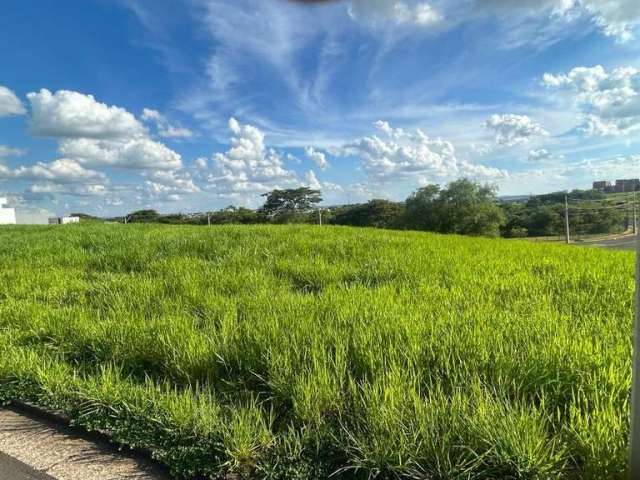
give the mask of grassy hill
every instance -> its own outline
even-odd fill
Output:
[[[473,478],[598,479],[623,478],[627,444],[633,305],[633,254],[545,244],[351,228],[295,226],[168,227],[149,225],[79,225],[66,227],[9,227],[0,229],[0,400],[18,399],[65,412],[80,425],[109,432],[118,443],[149,449],[178,476],[288,479],[371,478],[469,479]]]

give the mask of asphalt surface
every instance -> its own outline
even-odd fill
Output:
[[[0,480],[55,480],[54,478],[44,473],[40,472],[21,462],[1,452],[0,453]]]
[[[634,250],[636,247],[636,237],[632,236],[625,236],[620,238],[610,239],[606,239],[594,241],[584,242],[584,245],[601,247],[606,248],[626,250]]]
[[[0,409],[0,480],[169,480],[167,472],[149,459],[127,451],[119,451],[112,444],[64,425],[19,409]]]

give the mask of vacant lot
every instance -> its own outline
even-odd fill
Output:
[[[515,478],[622,478],[625,466],[634,282],[632,253],[519,242],[330,227],[173,227],[120,225],[15,227],[0,229],[0,400],[22,399],[65,412],[86,428],[106,430],[119,442],[148,449],[179,476],[303,479],[322,478],[419,478],[428,479]]]

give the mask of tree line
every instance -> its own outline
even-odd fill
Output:
[[[126,215],[126,222],[134,223],[198,224],[202,225],[288,223],[315,224],[321,221],[326,224],[395,229],[419,230],[463,235],[517,237],[562,235],[564,231],[565,192],[534,196],[520,201],[507,202],[499,200],[494,187],[466,179],[459,179],[444,186],[428,185],[413,192],[405,201],[397,202],[376,198],[365,203],[319,208],[322,201],[321,191],[305,187],[296,189],[274,190],[263,195],[265,202],[258,210],[232,206],[212,212],[195,214],[161,214],[153,210],[140,210]],[[629,228],[629,212],[619,208],[571,209],[571,228],[574,233],[608,233]],[[567,194],[572,201],[584,201],[588,205],[604,205],[607,200],[606,194],[591,190],[574,190]]]

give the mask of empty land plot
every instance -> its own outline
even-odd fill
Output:
[[[299,479],[342,478],[467,479],[471,478],[592,479],[623,478],[627,445],[634,282],[633,253],[520,242],[362,229],[299,226],[177,227],[122,225],[83,225],[60,228],[12,227],[0,229],[0,400],[18,399],[63,412],[84,428],[108,432],[116,442],[149,450],[178,477]]]

